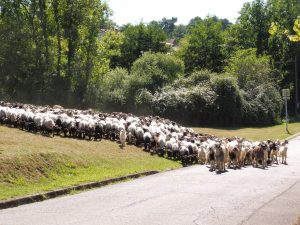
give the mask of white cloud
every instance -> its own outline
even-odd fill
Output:
[[[234,23],[239,14],[238,13],[242,7],[244,3],[250,0],[186,0],[182,1],[176,0],[113,0],[107,0],[109,6],[114,13],[112,18],[116,23],[120,25],[128,23],[132,23],[136,24],[142,21],[146,23],[155,20],[160,20],[164,17],[169,18],[174,17],[178,17],[178,23],[186,24],[193,18],[197,16],[204,17],[208,15],[215,15],[220,18],[226,18]]]

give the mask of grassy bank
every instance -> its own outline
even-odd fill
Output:
[[[153,156],[139,148],[127,145],[124,149],[121,149],[118,143],[105,140],[99,142],[78,140],[60,137],[49,138],[36,134],[21,131],[17,129],[0,126],[0,200],[42,192],[78,184],[86,182],[103,180],[109,178],[116,177],[149,170],[163,170],[181,167],[180,163],[162,158],[157,156]],[[227,137],[238,136],[253,140],[280,139],[284,139],[293,134],[300,132],[300,123],[293,123],[289,125],[290,134],[285,133],[285,124],[270,127],[256,128],[193,128],[198,132],[212,134],[221,137]]]
[[[149,170],[163,170],[173,168],[181,167],[180,163],[165,159],[157,156],[153,156],[139,148],[127,145],[124,149],[120,148],[118,143],[105,140],[99,142],[78,140],[60,137],[51,138],[18,130],[18,129],[0,126],[0,200],[42,192],[86,182],[93,181],[98,181],[106,179]]]
[[[290,136],[299,132],[300,132],[300,122],[296,122],[298,123],[290,123],[288,126],[290,133],[290,134],[287,133],[285,127],[285,123],[278,125],[266,127],[240,128],[242,127],[230,128],[209,128],[205,127],[197,128],[193,128],[196,132],[203,133],[205,133],[213,135],[220,137],[232,137],[236,136],[245,138],[251,140],[264,140],[271,139],[275,140],[278,139],[282,140]]]

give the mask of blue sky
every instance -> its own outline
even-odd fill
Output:
[[[197,16],[204,17],[208,15],[215,15],[220,18],[226,18],[234,23],[239,14],[238,13],[242,7],[245,2],[249,2],[249,0],[106,0],[110,8],[114,12],[112,17],[113,21],[120,25],[128,23],[136,24],[142,21],[142,22],[147,23],[153,20],[160,20],[164,17],[169,18],[174,17],[178,17],[178,24],[187,24],[189,20]]]

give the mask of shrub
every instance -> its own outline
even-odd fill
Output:
[[[262,84],[258,86],[253,85],[249,85],[247,91],[242,92],[243,99],[242,104],[242,113],[243,123],[246,125],[267,125],[276,123],[280,118],[280,114],[282,106],[282,100],[280,95],[277,89],[271,83],[265,83],[267,84]]]
[[[212,85],[217,97],[215,102],[217,122],[217,125],[231,125],[239,123],[241,118],[241,100],[240,91],[238,87],[236,79],[233,78],[233,77],[219,76],[212,79]]]
[[[252,82],[258,85],[262,83],[267,83],[271,81],[271,73],[270,60],[269,56],[257,56],[256,53],[257,50],[254,48],[249,48],[251,49],[237,50],[229,60],[229,64],[226,68],[226,72],[237,77],[238,80],[238,84],[241,89],[244,89],[248,82]]]
[[[148,90],[152,93],[166,85],[171,83],[180,77],[183,76],[184,68],[183,62],[174,56],[160,53],[155,53],[147,52],[134,62],[131,69],[131,73],[135,89],[137,90],[141,88],[144,88]]]

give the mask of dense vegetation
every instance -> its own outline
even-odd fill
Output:
[[[290,88],[293,96],[290,102],[291,112],[295,113],[295,81],[295,56],[300,55],[299,32],[300,24],[297,18],[300,14],[300,5],[297,0],[255,0],[245,4],[240,11],[240,15],[235,23],[214,16],[192,18],[188,25],[176,25],[177,17],[133,25],[127,24],[119,27],[110,20],[111,13],[106,3],[99,0],[14,0],[1,0],[0,8],[0,99],[38,104],[60,104],[67,107],[86,107],[97,108],[104,111],[122,111],[147,114],[158,114],[187,124],[224,125],[262,125],[273,124],[280,120],[282,104],[280,93],[281,88]]]

